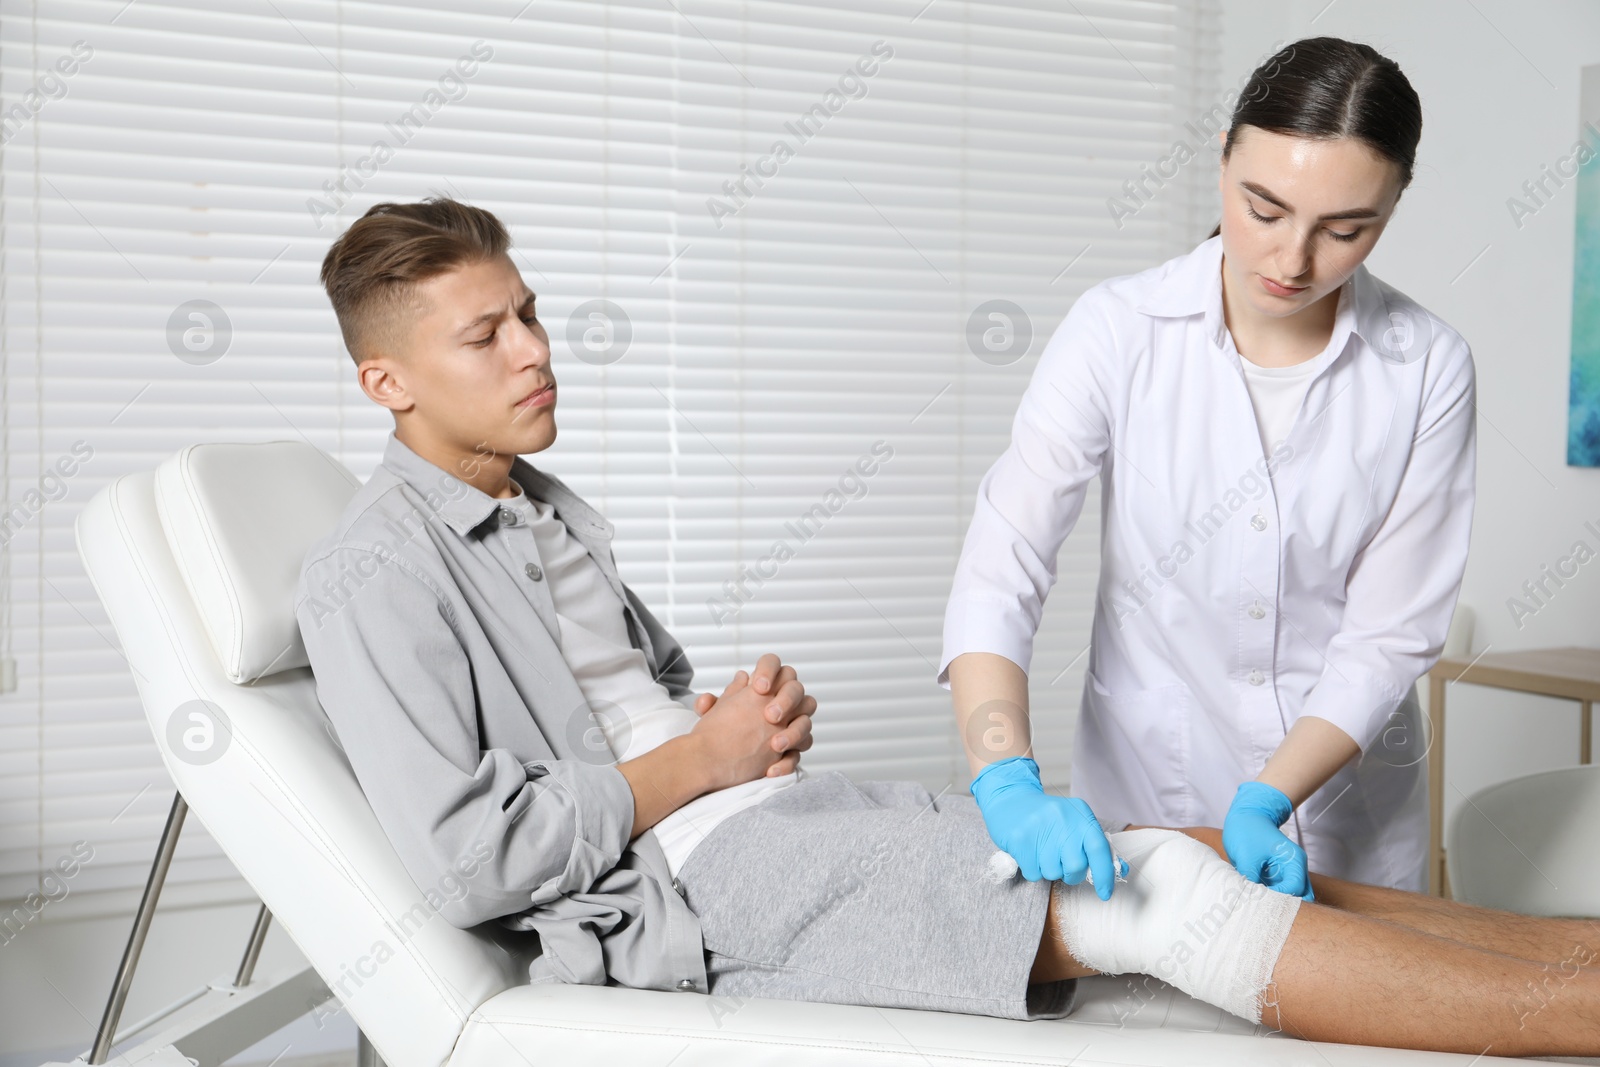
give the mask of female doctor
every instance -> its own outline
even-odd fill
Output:
[[[1091,880],[1103,899],[1115,884],[1105,825],[1221,826],[1230,860],[1249,879],[1311,900],[1307,867],[1355,881],[1425,891],[1428,820],[1425,746],[1413,684],[1441,654],[1465,565],[1474,497],[1474,365],[1461,335],[1363,267],[1410,181],[1421,124],[1419,99],[1396,64],[1364,44],[1318,37],[1288,45],[1251,75],[1222,141],[1222,224],[1192,251],[1144,271],[1101,281],[1080,296],[1046,346],[1016,411],[1010,445],[981,480],[945,616],[939,683],[950,690],[988,832],[1030,879]],[[1077,521],[1091,477],[1101,477],[1101,565],[1069,798],[1044,793],[1029,749],[1027,668],[1060,546]]]

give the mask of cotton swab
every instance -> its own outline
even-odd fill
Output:
[[[1002,850],[997,850],[990,857],[986,873],[990,881],[996,884],[1002,883],[1019,873],[1019,867],[1014,858],[1008,853]],[[1126,860],[1114,851],[1113,858],[1117,873],[1114,881],[1126,882],[1129,868]],[[1085,878],[1090,887],[1094,885],[1092,870]]]

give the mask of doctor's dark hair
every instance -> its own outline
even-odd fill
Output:
[[[440,195],[417,203],[380,203],[373,206],[332,244],[322,263],[319,277],[334,309],[346,347],[356,364],[391,347],[399,338],[413,310],[415,288],[423,282],[453,269],[505,254],[511,243],[504,225],[490,212]]]
[[[1401,191],[1410,185],[1423,122],[1420,100],[1397,63],[1365,44],[1329,36],[1299,40],[1282,48],[1253,71],[1233,111],[1221,157],[1226,161],[1243,126],[1314,139],[1356,138],[1399,166]],[[1211,235],[1220,235],[1220,223]]]

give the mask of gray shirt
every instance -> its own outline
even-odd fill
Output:
[[[530,965],[529,980],[708,992],[700,922],[683,900],[652,830],[628,842],[634,816],[633,793],[605,746],[590,741],[600,731],[559,647],[559,625],[534,536],[514,510],[419,456],[390,432],[381,464],[348,505],[336,528],[310,548],[302,565],[295,609],[321,703],[379,821],[418,887],[436,887],[465,871],[465,895],[428,893],[445,920],[462,929],[493,920],[511,928],[538,932],[541,952]],[[692,708],[692,669],[679,645],[616,574],[609,523],[559,480],[517,457],[509,474],[531,497],[548,503],[598,564],[624,613],[629,636],[673,698]]]

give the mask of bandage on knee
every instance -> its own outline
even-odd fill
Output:
[[[1119,882],[1110,900],[1101,901],[1090,886],[1052,882],[1051,901],[1064,947],[1078,962],[1106,974],[1141,973],[1160,978],[1191,996],[1259,1024],[1262,998],[1302,900],[1246,880],[1210,847],[1176,831],[1150,828],[1109,834],[1112,846],[1130,866],[1127,883]]]

